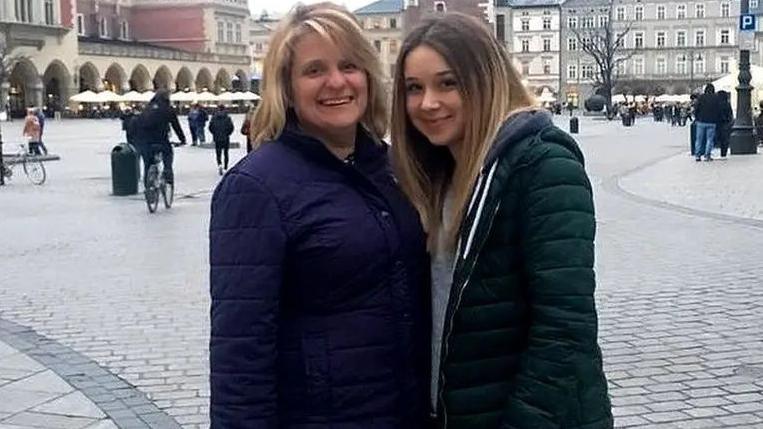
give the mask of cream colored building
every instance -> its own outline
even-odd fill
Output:
[[[403,9],[403,0],[379,0],[353,12],[362,24],[368,38],[378,51],[387,78],[391,79],[394,74],[395,65],[404,36],[403,20],[404,16]]]

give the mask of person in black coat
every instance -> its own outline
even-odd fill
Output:
[[[180,125],[175,111],[170,103],[170,92],[165,89],[159,89],[139,117],[140,137],[145,146],[144,157],[144,172],[148,173],[148,169],[153,162],[154,153],[161,153],[165,180],[169,183],[174,183],[174,177],[173,164],[174,152],[169,140],[169,127],[173,129],[180,141],[180,145],[184,145],[186,141],[185,135]]]
[[[721,90],[717,92],[719,107],[719,120],[717,124],[716,139],[716,145],[720,147],[721,157],[724,158],[727,156],[732,128],[734,120],[732,108],[730,102],[730,94],[726,91]]]
[[[376,50],[365,37],[355,17],[343,7],[326,3],[296,7],[271,37],[271,47],[266,57],[261,104],[252,122],[254,150],[224,175],[213,196],[210,225],[210,427],[216,429],[417,429],[426,427],[428,417],[430,332],[429,269],[425,235],[417,213],[397,185],[382,136],[386,134],[388,119],[384,78]]]
[[[216,113],[213,116],[210,122],[209,129],[212,135],[215,146],[216,157],[219,175],[222,175],[224,171],[228,171],[230,140],[230,136],[234,130],[234,126],[232,121],[226,110],[225,106],[220,104]],[[224,157],[224,161],[221,160],[222,154]]]

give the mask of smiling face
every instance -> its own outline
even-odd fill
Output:
[[[464,101],[459,89],[459,85],[455,75],[443,57],[433,49],[425,45],[421,45],[412,50],[405,59],[404,68],[404,75],[406,94],[406,111],[413,125],[433,144],[439,146],[447,146],[451,151],[464,140],[465,127]]]
[[[320,137],[354,136],[357,125],[365,113],[368,103],[368,79],[365,71],[351,59],[347,52],[343,52],[339,47],[317,34],[313,33],[301,37],[295,46],[291,74],[291,89],[293,96],[293,106],[302,127],[307,131]]]

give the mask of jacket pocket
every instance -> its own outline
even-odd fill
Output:
[[[307,388],[307,400],[314,409],[322,409],[327,411],[330,404],[330,372],[328,339],[326,335],[321,333],[306,333],[302,339],[302,344],[304,363],[305,384]]]

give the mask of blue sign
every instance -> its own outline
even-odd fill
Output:
[[[756,15],[749,13],[740,15],[739,24],[739,31],[756,31]]]

